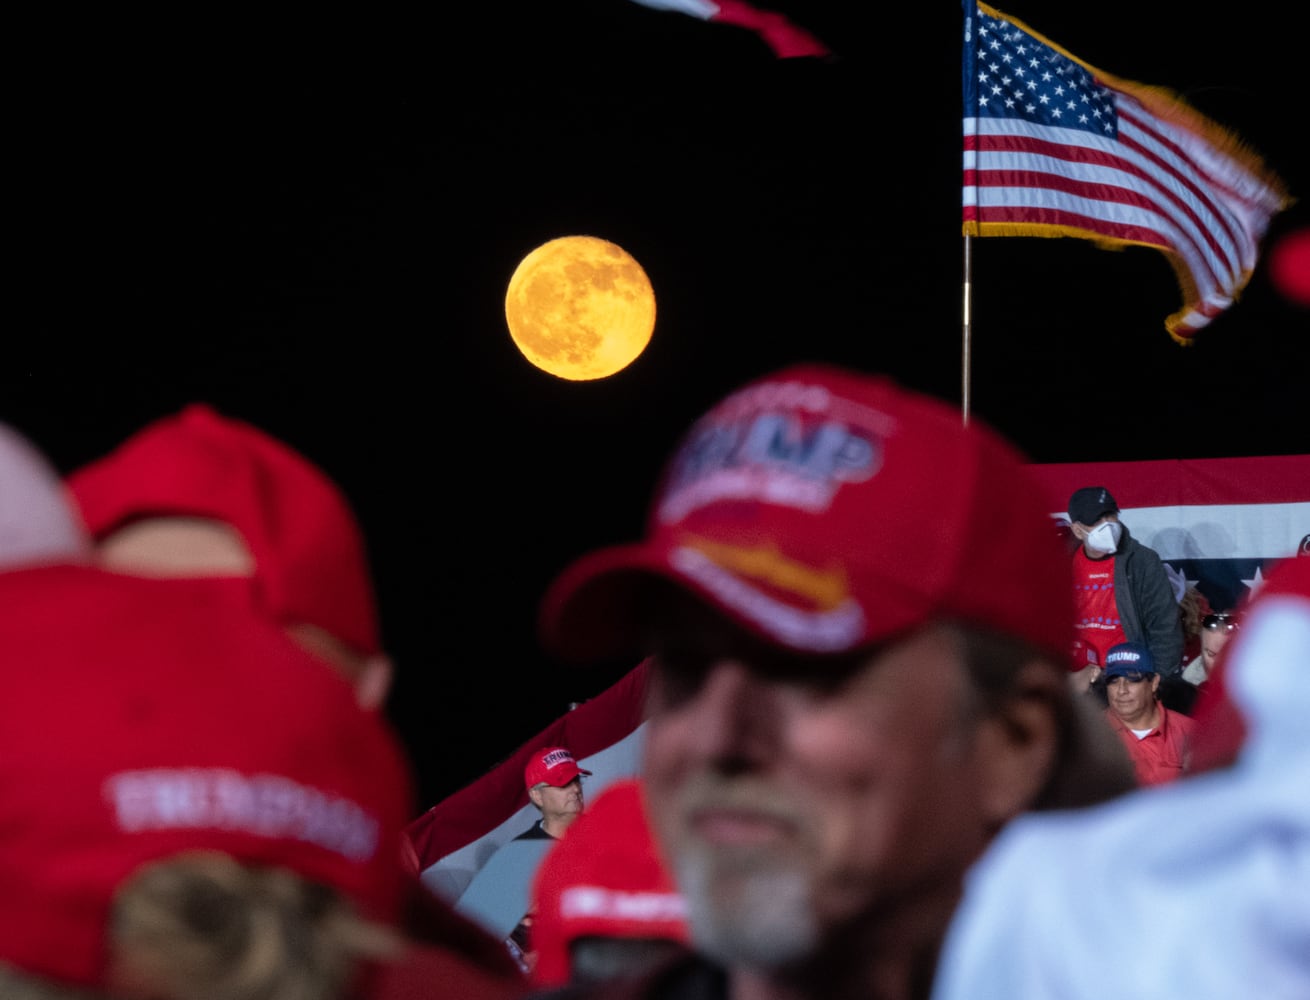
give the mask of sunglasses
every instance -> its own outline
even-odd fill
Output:
[[[1232,631],[1238,628],[1237,615],[1227,612],[1206,615],[1202,620],[1202,628],[1209,630],[1219,630]]]
[[[1131,684],[1137,684],[1142,682],[1152,675],[1134,671],[1120,673],[1106,679],[1107,686],[1111,684],[1116,680],[1121,678]]]

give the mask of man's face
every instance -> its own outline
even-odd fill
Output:
[[[583,811],[583,795],[580,775],[563,786],[556,787],[544,784],[538,786],[533,790],[539,794],[538,806],[547,820],[556,820],[575,817]]]
[[[1159,675],[1155,673],[1144,674],[1135,673],[1128,675],[1119,675],[1108,679],[1106,683],[1107,700],[1110,709],[1124,721],[1128,722],[1139,719],[1153,708],[1156,698],[1155,693],[1159,683]]]
[[[978,754],[974,754],[970,688],[953,631],[933,626],[868,653],[838,661],[787,655],[763,647],[703,608],[686,601],[659,634],[651,714],[646,740],[644,773],[654,825],[689,905],[696,945],[725,962],[772,968],[810,957],[831,931],[910,895],[952,886],[987,840]]]
[[[1085,525],[1079,522],[1072,522],[1070,527],[1074,536],[1086,547],[1088,537],[1094,530],[1107,523],[1119,523],[1118,513],[1109,513],[1102,516],[1089,525]]]

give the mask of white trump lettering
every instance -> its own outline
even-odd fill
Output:
[[[366,861],[376,853],[380,835],[378,821],[356,802],[313,789],[279,775],[246,775],[224,768],[190,768],[186,769],[158,769],[117,773],[106,780],[105,791],[119,828],[127,833],[181,829],[237,831],[270,838],[310,843],[354,861]]]

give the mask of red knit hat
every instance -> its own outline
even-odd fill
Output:
[[[344,495],[327,475],[291,448],[249,424],[221,415],[205,404],[193,404],[142,429],[109,454],[68,475],[67,482],[93,537],[99,540],[136,519],[154,516],[188,516],[213,518],[238,530],[254,557],[256,595],[261,606],[280,623],[317,625],[366,655],[381,650],[374,596],[362,534]]]
[[[532,977],[537,986],[561,985],[570,979],[569,945],[578,938],[590,936],[688,941],[684,902],[661,860],[648,824],[639,779],[621,779],[608,786],[543,858],[534,880],[532,942],[537,955]]]
[[[563,572],[547,591],[541,610],[542,644],[563,659],[590,660],[630,652],[639,632],[637,591],[653,577],[674,582],[768,642],[802,653],[840,653],[859,649],[937,618],[956,618],[1028,640],[1065,663],[1073,636],[1068,564],[1052,539],[1044,495],[1015,448],[976,421],[966,426],[958,409],[880,378],[825,366],[801,365],[761,379],[730,395],[693,426],[666,469],[650,513],[645,541],[588,554]]]
[[[5,665],[5,695],[0,700],[0,961],[60,982],[98,986],[104,970],[106,925],[115,890],[142,864],[187,850],[213,848],[255,865],[281,866],[341,891],[375,919],[398,921],[403,879],[399,857],[401,832],[413,809],[412,776],[399,742],[378,714],[359,709],[349,686],[288,638],[278,626],[250,612],[246,588],[233,580],[154,580],[108,573],[87,567],[61,566],[0,573],[0,645]]]

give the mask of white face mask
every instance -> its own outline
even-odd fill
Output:
[[[1106,521],[1088,533],[1086,541],[1089,548],[1099,552],[1108,553],[1116,551],[1121,537],[1122,529],[1121,525],[1116,522]]]

